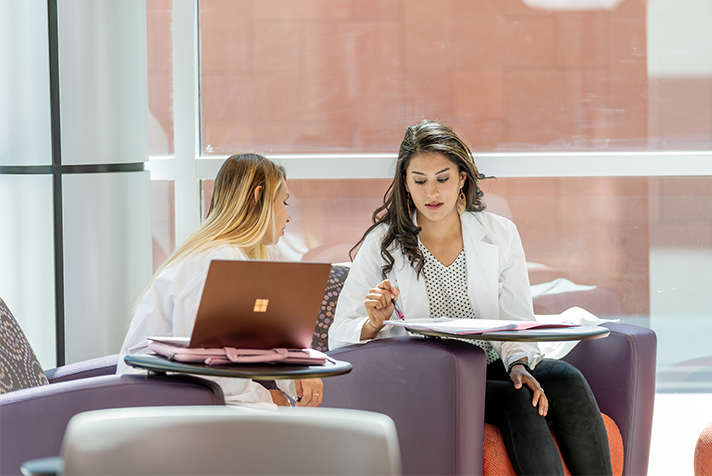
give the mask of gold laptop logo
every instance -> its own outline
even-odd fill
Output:
[[[267,308],[269,304],[269,299],[256,299],[254,305],[253,312],[259,312],[263,313],[267,311]]]

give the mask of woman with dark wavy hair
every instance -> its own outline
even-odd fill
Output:
[[[433,121],[425,121],[408,128],[400,148],[394,180],[386,193],[383,204],[373,213],[373,223],[354,248],[360,247],[338,301],[334,322],[329,331],[329,345],[332,349],[376,338],[407,335],[403,328],[383,324],[397,311],[406,319],[445,317],[515,320],[535,320],[523,248],[515,225],[505,218],[486,212],[478,182],[485,177],[478,171],[468,147],[449,126]],[[612,474],[606,430],[593,394],[581,373],[567,362],[545,358],[535,343],[467,340],[483,349],[487,359],[487,375],[485,421],[500,428],[514,469],[518,474],[551,475],[565,474],[548,424],[550,420],[566,464],[572,474]]]

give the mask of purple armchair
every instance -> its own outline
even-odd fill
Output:
[[[596,340],[582,341],[564,359],[582,371],[593,391],[600,409],[614,420],[620,430],[623,441],[625,455],[623,475],[647,475],[650,447],[655,389],[657,341],[655,333],[648,328],[620,323],[609,323],[604,325],[612,331],[607,338]]]
[[[351,362],[355,368],[349,374],[324,380],[324,406],[365,410],[384,413],[394,420],[399,435],[404,475],[429,474],[483,474],[483,460],[485,355],[479,348],[460,341],[417,338],[397,338],[379,340],[329,351],[334,358]],[[621,433],[625,453],[623,475],[646,475],[648,466],[655,385],[656,337],[652,329],[617,323],[605,324],[612,331],[607,338],[580,342],[565,358],[583,373],[591,386],[601,410],[615,421]],[[318,325],[314,335],[313,347],[326,351],[326,338],[340,290],[348,270],[341,266],[333,266]],[[577,304],[560,299],[555,302],[547,302],[550,312],[558,312]]]
[[[478,348],[459,341],[416,338],[396,338],[379,340],[330,351],[329,356],[352,363],[355,369],[349,374],[324,380],[324,406],[366,410],[384,413],[395,421],[399,436],[404,475],[427,474],[483,474],[484,384],[486,368],[484,353]],[[625,454],[623,475],[647,474],[655,384],[656,337],[652,330],[636,326],[612,323],[605,325],[612,330],[607,338],[581,342],[565,359],[581,370],[590,384],[602,411],[615,421],[621,432]]]
[[[19,475],[22,463],[28,460],[58,455],[66,426],[71,417],[80,412],[107,408],[172,405],[224,405],[224,397],[221,388],[211,381],[187,376],[159,376],[115,375],[117,355],[109,356],[69,365],[43,372],[27,340],[4,302],[0,299],[0,399],[0,475]]]

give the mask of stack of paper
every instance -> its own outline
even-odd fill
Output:
[[[454,335],[475,335],[490,332],[523,330],[548,328],[569,327],[573,326],[573,324],[558,322],[517,321],[509,320],[477,319],[435,318],[425,318],[402,321],[389,320],[383,323],[387,325],[405,327],[412,329],[419,330],[446,333]]]

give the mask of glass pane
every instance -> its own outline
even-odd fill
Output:
[[[648,11],[647,40],[648,48],[649,120],[650,147],[658,149],[710,149],[712,130],[712,51],[709,39],[709,32],[712,27],[712,3],[704,0],[687,0],[680,2],[673,0],[648,0],[647,5]]]
[[[2,226],[0,239],[0,296],[7,304],[30,343],[44,369],[56,366],[55,307],[54,214],[52,205],[53,189],[52,175],[0,175],[0,222]]]
[[[155,156],[173,155],[174,149],[172,92],[173,88],[172,72],[173,67],[172,58],[172,0],[146,0],[147,18],[147,45],[148,81],[150,155]]]
[[[712,350],[709,345],[708,337],[712,331],[712,227],[712,177],[661,177],[650,179],[650,253],[651,325],[658,333],[658,391],[673,392],[701,392],[712,393]]]
[[[146,0],[147,20],[148,99],[149,103],[149,126],[150,156],[174,155],[173,111],[172,14],[172,0]],[[153,271],[155,271],[175,249],[175,215],[174,182],[170,180],[151,180],[151,203],[153,254]]]
[[[393,152],[406,126],[426,118],[436,118],[452,125],[478,150],[526,151],[537,150],[622,150],[656,148],[708,149],[712,143],[712,58],[707,45],[711,19],[709,1],[695,0],[682,5],[671,0],[591,2],[497,0],[385,1],[266,0],[258,2],[214,0],[201,0],[201,85],[203,154],[226,154],[250,150],[266,153],[339,152]]]
[[[151,206],[152,228],[153,250],[153,272],[155,272],[175,249],[175,216],[174,181],[164,180],[151,180]]]
[[[48,27],[47,2],[43,0],[0,1],[0,166],[13,165],[27,166],[38,165],[48,165],[52,163],[49,70]]]
[[[131,322],[132,309],[152,276],[151,261],[151,248],[147,240],[150,232],[150,193],[148,189],[149,171],[122,173],[65,174],[62,178],[65,334],[66,362],[72,363],[118,352]]]
[[[600,291],[591,294],[585,305],[577,304],[598,315],[629,316],[649,315],[648,252],[648,179],[637,178],[503,178],[481,182],[488,211],[510,218],[518,227],[529,264],[530,282],[534,285],[564,278],[578,285],[595,286]],[[541,314],[559,313],[567,308],[559,309],[566,301],[552,302],[547,298],[548,309],[536,309]]]

